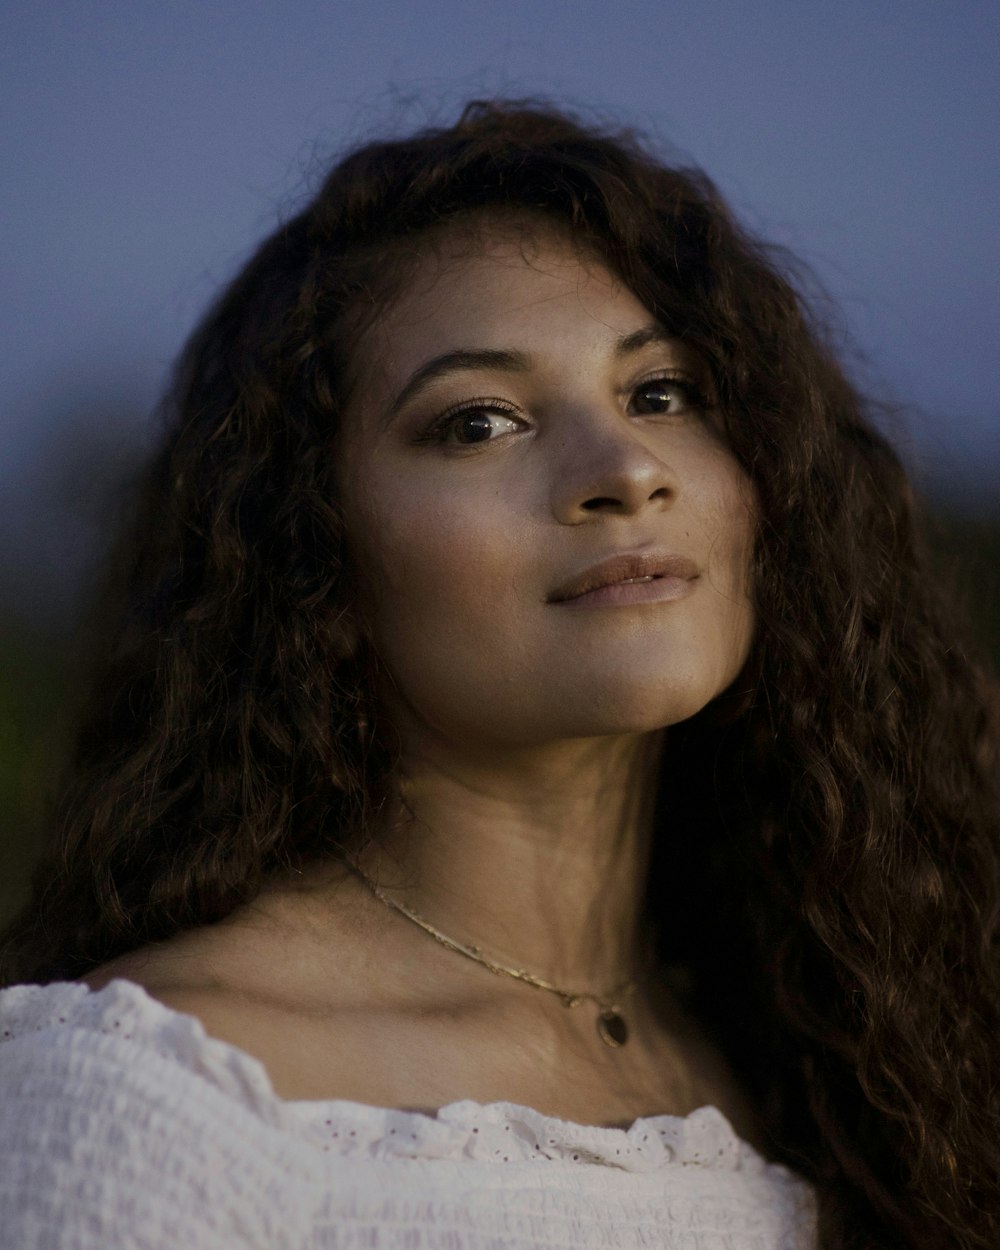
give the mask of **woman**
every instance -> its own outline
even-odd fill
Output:
[[[5,946],[3,1223],[18,1246],[476,1246],[987,1247],[999,1235],[997,918],[1000,913],[997,687],[965,642],[929,569],[905,476],[786,280],[699,174],[664,167],[627,136],[604,136],[547,107],[471,105],[456,126],[357,150],[333,170],[311,205],[264,244],[196,332],[176,375],[169,432],[118,565],[122,572],[54,843]]]

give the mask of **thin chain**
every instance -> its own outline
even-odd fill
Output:
[[[497,975],[504,975],[524,982],[536,988],[552,992],[559,996],[566,1007],[574,1007],[584,1000],[590,1000],[604,1011],[614,1010],[616,1001],[641,984],[648,976],[648,966],[639,978],[634,978],[615,987],[609,995],[602,997],[588,991],[567,991],[522,969],[512,968],[495,962],[483,955],[479,947],[462,943],[443,934],[416,912],[388,897],[374,881],[354,862],[347,860],[348,865],[361,877],[378,899],[417,925],[442,945],[448,949],[472,959]]]

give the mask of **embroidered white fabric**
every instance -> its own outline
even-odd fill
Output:
[[[21,985],[0,991],[0,1247],[4,1250],[485,1250],[815,1250],[815,1197],[804,1180],[759,1156],[712,1106],[685,1116],[642,1117],[627,1130],[569,1123],[512,1103],[457,1101],[430,1115],[339,1100],[290,1102],[275,1095],[263,1065],[246,1052],[207,1035],[198,1020],[163,1006],[132,982],[118,979],[96,993],[83,984]]]

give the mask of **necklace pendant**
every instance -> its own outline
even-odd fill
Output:
[[[626,1043],[628,1039],[628,1028],[623,1018],[615,1008],[602,1010],[597,1021],[597,1029],[602,1041],[610,1047],[616,1048]]]

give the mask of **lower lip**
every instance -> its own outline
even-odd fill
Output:
[[[607,585],[570,599],[559,601],[562,605],[572,607],[620,606],[671,601],[685,597],[693,591],[695,580],[673,576],[667,576],[646,581],[622,582]]]

